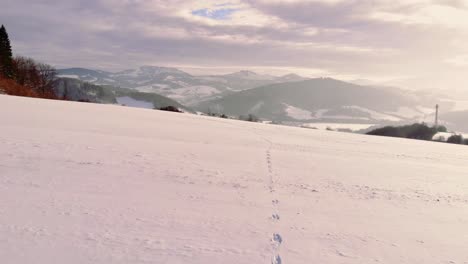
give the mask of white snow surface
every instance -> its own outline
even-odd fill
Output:
[[[288,116],[294,119],[299,120],[309,120],[313,118],[313,116],[311,112],[307,110],[303,109],[284,103],[282,104],[285,106],[285,110]]]
[[[137,91],[149,93],[154,92],[162,93],[166,92],[163,90],[166,90],[170,88],[169,85],[165,84],[152,84],[150,85],[140,86],[135,88]]]
[[[75,79],[79,79],[81,78],[77,75],[73,75],[62,74],[58,75],[57,76],[57,77],[62,78],[68,78]]]
[[[151,84],[153,85],[142,86],[135,88],[137,90],[141,92],[156,92],[160,94],[168,97],[188,105],[198,101],[202,98],[208,98],[216,95],[221,93],[221,91],[213,87],[209,86],[201,85],[187,86],[179,88],[174,88],[170,89],[169,85],[165,84]]]
[[[153,109],[154,107],[153,103],[151,102],[144,101],[135,99],[127,96],[122,96],[124,97],[117,97],[116,99],[118,103],[118,104],[133,107],[140,108]]]
[[[173,94],[169,95],[174,98],[182,99],[188,96],[210,96],[215,95],[220,93],[222,92],[213,87],[207,86],[200,85],[196,86],[192,86],[181,88],[172,89],[170,92]]]
[[[314,118],[316,119],[320,119],[324,117],[325,115],[329,110],[330,109],[318,109],[320,110],[316,110],[314,114]]]
[[[194,115],[105,105],[21,98],[2,95],[0,101],[0,257],[1,263],[71,264],[100,263],[222,263],[229,264],[250,263],[467,263],[468,185],[467,169],[468,147],[457,145],[314,130],[212,118]]]
[[[350,123],[306,123],[301,125],[302,127],[309,128],[313,128],[320,129],[324,130],[329,128],[334,130],[343,129],[349,129],[353,131],[359,131],[357,130],[367,129],[373,126],[375,126],[375,124],[370,124]]]

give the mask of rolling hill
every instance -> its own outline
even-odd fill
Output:
[[[292,121],[299,122],[324,121],[347,122],[351,121],[360,122],[381,122],[386,121],[395,122],[417,118],[433,111],[431,107],[434,101],[424,98],[413,96],[409,93],[396,89],[380,88],[357,85],[329,78],[318,78],[309,80],[268,85],[228,95],[222,98],[203,102],[196,106],[199,111],[208,112],[214,112],[237,116],[239,115],[254,114],[263,119],[278,121]]]
[[[119,104],[133,107],[146,108],[150,109],[171,106],[176,107],[185,111],[192,111],[187,107],[186,107],[174,100],[164,96],[153,93],[140,92],[133,89],[117,88],[110,86],[103,86],[91,84],[72,78],[59,78],[55,84],[55,91],[57,96],[66,98],[73,101],[85,101],[97,103],[112,104]]]
[[[466,263],[468,209],[467,146],[305,129],[108,105],[46,100],[0,95],[0,118],[2,122],[0,140],[0,256],[2,263],[21,264],[26,263],[109,264],[188,263],[192,264],[311,263],[343,264],[386,263],[410,264],[419,263]]]

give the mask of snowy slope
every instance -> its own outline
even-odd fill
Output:
[[[2,263],[68,263],[126,263],[272,263],[272,259],[287,263],[467,263],[468,209],[467,147],[455,145],[276,126],[125,107],[20,98],[1,95],[0,102],[0,256]]]
[[[393,122],[410,122],[414,118],[427,116],[421,108],[425,106],[432,108],[433,103],[424,98],[418,98],[408,92],[397,89],[391,89],[362,86],[330,78],[316,78],[302,81],[272,84],[239,92],[219,98],[202,102],[193,107],[202,112],[209,112],[215,109],[219,110],[219,114],[234,116],[253,114],[261,119],[279,122],[294,123],[306,122],[363,123],[385,124]]]

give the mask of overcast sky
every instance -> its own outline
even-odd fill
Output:
[[[59,0],[3,0],[0,10],[0,23],[5,24],[10,35],[15,54],[30,56],[58,67],[83,67],[113,71],[145,65],[176,66],[197,74],[229,72],[245,69],[279,74],[293,72],[308,76],[327,76],[350,80],[361,79],[407,86],[412,89],[451,88],[463,89],[468,82],[468,0],[261,0],[231,0],[222,1],[200,0]]]

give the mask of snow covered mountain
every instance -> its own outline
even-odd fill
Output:
[[[330,122],[357,122],[371,123],[396,122],[420,118],[434,111],[432,107],[436,103],[430,98],[425,98],[417,96],[408,92],[395,89],[361,86],[328,78],[320,78],[302,81],[274,84],[243,91],[218,99],[202,102],[195,108],[204,112],[217,112],[236,116],[250,114],[254,114],[261,118],[274,121],[307,122],[325,121]]]
[[[280,263],[286,264],[307,263],[346,264],[379,263],[391,264],[438,263],[466,263],[468,238],[465,232],[468,219],[467,146],[286,127],[108,105],[45,100],[0,95],[0,119],[2,123],[0,137],[0,261],[6,264],[110,264],[186,263],[195,264],[221,263],[225,264]]]
[[[131,89],[123,88],[117,88],[110,86],[103,86],[91,84],[77,79],[69,78],[60,78],[56,80],[54,85],[55,93],[59,98],[65,98],[74,101],[83,101],[96,103],[113,104],[117,104],[135,107],[152,109],[170,106],[176,107],[182,110],[190,112],[191,110],[172,99],[155,93],[146,93]]]
[[[291,74],[279,77],[257,74],[250,71],[242,71],[225,75],[201,76],[194,76],[175,68],[151,66],[143,66],[137,69],[127,70],[115,73],[78,68],[63,69],[58,71],[60,77],[74,78],[94,84],[99,85],[110,85],[115,87],[130,88],[143,92],[160,94],[176,100],[185,105],[190,105],[198,103],[205,100],[219,98],[225,95],[238,91],[246,90],[268,84],[290,81],[304,80],[307,79],[297,75]]]
[[[60,70],[60,76],[75,78],[95,84],[108,85],[115,87],[128,87],[144,93],[154,93],[162,95],[182,103],[203,112],[222,113],[233,116],[254,114],[263,119],[284,122],[302,123],[319,122],[347,122],[377,124],[414,121],[432,121],[433,108],[436,103],[442,104],[429,95],[406,91],[391,87],[364,86],[328,78],[306,79],[300,76],[293,74],[277,77],[269,75],[257,74],[251,71],[244,71],[223,75],[201,76],[194,76],[175,68],[144,66],[137,69],[113,73],[83,69],[70,69]],[[449,104],[445,103],[444,109],[449,109]]]

